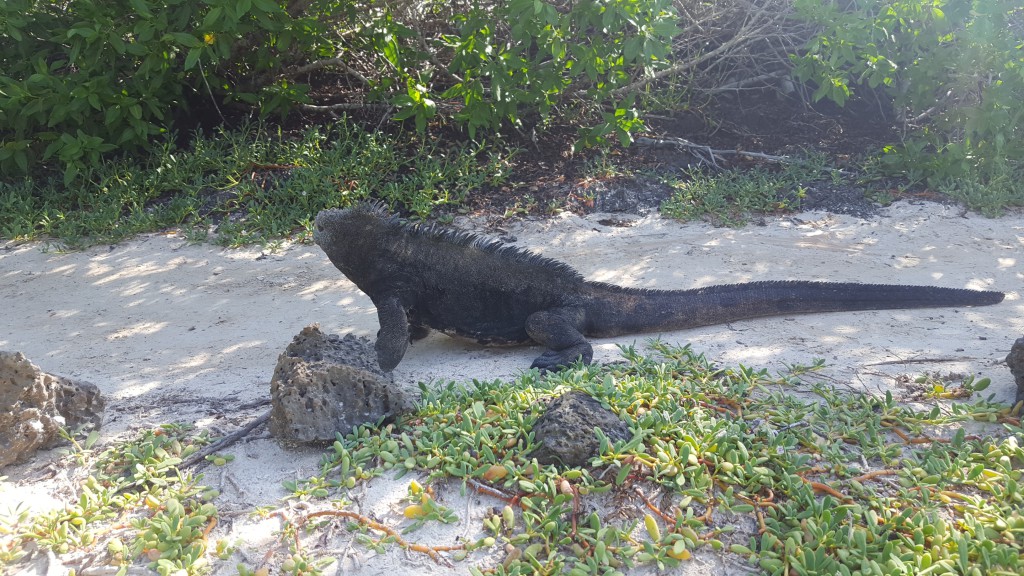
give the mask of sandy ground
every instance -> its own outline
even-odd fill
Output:
[[[1000,290],[1008,294],[1005,303],[987,308],[845,313],[765,319],[659,335],[670,343],[689,343],[716,361],[780,370],[787,364],[826,360],[825,377],[842,387],[873,394],[891,390],[900,398],[907,394],[896,378],[925,372],[979,374],[992,378],[991,393],[1006,403],[1015,396],[1013,380],[1003,361],[1014,339],[1024,335],[1024,219],[1020,214],[989,220],[946,205],[899,203],[868,220],[815,212],[766,219],[766,223],[735,230],[645,217],[628,228],[599,225],[600,216],[502,224],[501,236],[516,238],[519,245],[571,264],[588,278],[630,286],[669,289],[768,279],[801,279],[935,285]],[[0,247],[0,349],[23,352],[45,371],[92,381],[108,399],[104,441],[122,438],[131,431],[168,422],[191,422],[217,433],[229,432],[262,412],[277,355],[304,326],[318,321],[325,331],[373,336],[377,327],[373,304],[335,270],[316,246],[289,245],[275,252],[189,244],[176,234],[159,234],[76,253],[54,253],[39,244]],[[213,536],[243,542],[239,553],[217,571],[232,574],[237,561],[257,566],[275,540],[276,520],[255,521],[246,513],[257,505],[276,505],[284,494],[281,481],[314,475],[321,450],[283,448],[262,432],[229,450],[238,457],[227,466],[207,468],[205,482],[223,490],[218,503],[224,520]],[[489,349],[437,335],[415,344],[394,374],[399,385],[413,387],[420,381],[510,378],[526,368],[541,349],[534,347]],[[2,472],[10,477],[0,484],[0,506],[26,501],[39,510],[55,504],[74,490],[54,451]],[[340,559],[326,571],[364,574],[451,573],[421,557],[410,557],[396,549],[382,555],[348,542],[342,529],[323,551]],[[363,513],[398,525],[408,479],[375,479],[355,500]],[[415,532],[415,539],[439,544],[479,533],[481,515],[495,503],[480,497],[464,498],[454,489],[444,495],[461,522],[442,533]],[[595,341],[595,362],[617,360],[617,344],[643,344],[649,335]],[[693,574],[723,560],[707,553],[692,564]]]

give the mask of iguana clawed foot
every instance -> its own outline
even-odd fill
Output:
[[[590,364],[593,357],[593,351],[592,346],[588,343],[584,342],[562,350],[549,350],[544,353],[535,359],[530,368],[538,368],[543,372],[548,371],[552,371],[564,368],[578,361],[582,361],[585,364]]]
[[[592,361],[593,350],[580,329],[584,322],[584,311],[576,307],[564,307],[535,312],[528,317],[525,324],[526,331],[533,340],[550,348],[535,360],[530,367],[546,371],[560,369],[580,360],[586,365]]]

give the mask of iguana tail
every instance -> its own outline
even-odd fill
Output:
[[[1004,294],[1000,292],[936,287],[799,281],[773,281],[707,287],[698,289],[673,291],[633,289],[598,283],[587,283],[586,325],[584,331],[587,336],[604,337],[635,333],[669,331],[726,323],[738,320],[781,315],[845,311],[980,306],[997,304],[1003,300]]]

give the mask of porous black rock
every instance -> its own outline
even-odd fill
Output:
[[[559,464],[569,467],[583,466],[599,454],[600,443],[594,431],[598,427],[612,442],[629,440],[631,435],[627,424],[614,413],[601,405],[599,401],[583,392],[571,391],[552,401],[545,414],[538,419],[533,428],[534,437],[541,445],[531,454],[542,464]]]
[[[303,329],[279,357],[271,383],[272,408],[270,420],[270,432],[280,439],[298,442],[317,442],[334,441],[336,433],[347,434],[355,427],[365,423],[392,418],[412,408],[414,402],[394,386],[392,376],[381,371],[377,365],[373,343],[362,337],[325,334],[314,324]]]
[[[44,372],[20,352],[0,351],[0,467],[28,458],[38,450],[53,447],[62,440],[60,433],[61,428],[74,432],[92,430],[100,428],[105,403],[98,388],[90,383]]]

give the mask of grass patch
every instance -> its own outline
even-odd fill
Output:
[[[290,503],[257,514],[280,518],[281,571],[293,574],[319,574],[331,561],[321,548],[339,526],[352,532],[361,545],[380,551],[401,547],[442,564],[459,563],[472,574],[618,574],[640,565],[668,569],[709,548],[773,574],[1019,574],[1024,566],[1024,496],[1019,488],[1024,464],[1024,428],[1008,407],[977,398],[961,402],[930,396],[931,406],[905,406],[890,397],[843,394],[813,378],[821,362],[773,375],[762,369],[716,367],[690,349],[654,344],[657,354],[646,357],[624,347],[625,363],[577,368],[543,377],[532,371],[515,381],[423,387],[423,401],[416,412],[389,426],[364,425],[333,443],[315,477],[284,483]],[[214,495],[174,466],[191,445],[175,427],[100,457],[76,507],[39,518],[0,519],[0,557],[12,564],[29,541],[59,552],[89,551],[121,566],[147,562],[158,571],[194,573],[208,563],[231,560],[231,547],[193,538],[199,526],[215,517]],[[531,458],[533,424],[544,411],[544,401],[570,390],[582,390],[598,398],[629,423],[634,435],[630,442],[603,442],[602,454],[583,467],[541,466]],[[468,539],[428,545],[417,543],[415,529],[431,522],[459,523],[461,510],[445,508],[437,495],[442,490],[475,491],[494,506]],[[382,474],[412,475],[402,511],[372,519],[353,510],[348,493]],[[987,380],[967,380],[958,399],[984,391]],[[131,531],[110,527],[113,517],[132,516]],[[265,573],[267,566],[242,566],[239,574]],[[598,511],[609,506],[620,513],[604,515]]]
[[[994,170],[995,174],[986,179],[981,178],[976,172],[972,172],[968,177],[944,181],[937,186],[938,191],[962,203],[972,210],[989,217],[1003,216],[1007,208],[1024,206],[1024,169],[1013,170],[1006,167],[1006,163],[1002,163]]]
[[[672,197],[661,205],[662,215],[685,221],[707,219],[717,225],[740,226],[746,224],[751,215],[799,210],[807,185],[827,175],[836,184],[844,178],[840,172],[827,167],[827,159],[822,155],[812,155],[805,159],[782,164],[778,167],[756,167],[744,170],[731,170],[711,173],[695,169],[687,171],[683,176],[667,179],[667,183],[676,190]]]
[[[507,171],[505,152],[488,152],[484,145],[442,146],[413,135],[395,136],[366,132],[343,120],[325,127],[312,127],[297,135],[256,126],[233,132],[222,131],[212,136],[198,136],[186,151],[167,143],[144,162],[127,159],[103,163],[84,173],[84,186],[66,189],[59,178],[0,181],[0,236],[15,239],[50,238],[71,248],[123,239],[136,234],[180,226],[195,240],[204,240],[212,230],[215,243],[236,246],[291,236],[308,241],[313,218],[320,209],[349,205],[372,196],[424,218],[440,205],[460,203],[469,191],[484,185],[501,183]]]

